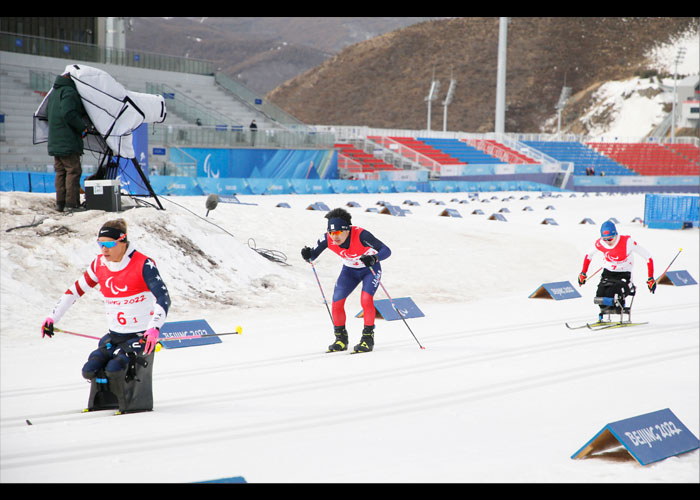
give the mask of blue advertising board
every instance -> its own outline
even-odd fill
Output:
[[[378,300],[374,301],[377,319],[384,319],[388,321],[399,320],[403,316],[404,319],[420,317],[424,317],[424,314],[418,307],[410,297],[393,298],[393,306],[390,300],[386,299]],[[365,316],[362,310],[355,316],[359,318]]]
[[[187,321],[171,322],[166,322],[160,330],[159,340],[163,341],[162,346],[166,348],[176,348],[196,346],[221,343],[221,338],[217,336],[205,319]],[[181,337],[196,337],[201,336],[197,338],[190,338],[179,340],[172,340]]]
[[[565,281],[560,282],[544,283],[533,292],[528,298],[541,298],[559,300],[572,299],[582,297],[569,281]]]
[[[460,218],[462,217],[458,210],[454,209],[446,208],[439,215],[439,216],[452,217]]]
[[[587,443],[573,455],[572,459],[584,458],[590,454],[617,446],[624,446],[631,455],[642,465],[647,465],[677,455],[698,449],[699,445],[698,439],[675,415],[669,408],[614,422],[608,424]]]
[[[205,194],[195,178],[179,176],[153,176],[150,180],[152,188],[157,195],[199,196]]]
[[[384,204],[383,208],[378,213],[384,214],[388,214],[394,216],[405,216],[407,212],[403,209],[401,207],[389,204]]]
[[[685,286],[698,284],[689,273],[688,271],[684,270],[679,270],[677,271],[667,271],[663,277],[658,280],[658,284],[662,285]]]

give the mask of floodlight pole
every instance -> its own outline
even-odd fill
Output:
[[[678,65],[683,59],[685,52],[685,47],[679,48],[675,59],[674,74],[674,92],[672,106],[672,117],[671,138],[671,142],[675,143],[676,114],[677,87],[677,79]]]
[[[446,97],[442,104],[444,105],[443,112],[443,131],[446,131],[447,119],[447,108],[451,103],[453,99],[456,83],[456,81],[452,75],[450,82],[450,86],[447,93]]]
[[[435,80],[434,71],[433,69],[433,77],[428,95],[425,99],[428,103],[427,128],[429,132],[431,129],[431,107],[432,103],[437,97],[438,91],[440,84],[439,80]]]
[[[500,17],[499,34],[498,56],[497,77],[496,109],[495,122],[495,133],[504,133],[505,111],[506,77],[507,32],[508,28],[508,17]]]
[[[557,111],[558,119],[557,132],[557,136],[560,137],[561,133],[561,118],[562,112],[566,105],[568,101],[569,97],[571,93],[571,88],[564,86],[562,89],[560,97],[556,107]]]

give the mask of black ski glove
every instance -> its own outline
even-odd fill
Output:
[[[53,319],[49,318],[46,318],[46,319],[42,325],[42,338],[46,336],[50,338],[54,335],[54,324]]]
[[[359,260],[367,267],[370,267],[374,265],[378,260],[376,256],[374,255],[362,255]]]
[[[310,262],[311,257],[312,253],[312,249],[310,247],[306,246],[304,247],[303,247],[301,251],[301,255],[304,260],[308,262]]]

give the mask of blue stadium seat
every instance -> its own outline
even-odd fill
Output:
[[[586,175],[588,167],[593,167],[596,176],[603,173],[606,175],[636,175],[636,173],[617,162],[597,152],[591,148],[579,142],[555,141],[521,141],[525,144],[559,161],[566,162],[572,162],[574,165],[574,175]]]
[[[484,152],[469,145],[462,141],[455,139],[419,138],[417,139],[467,164],[502,164],[502,161]]]

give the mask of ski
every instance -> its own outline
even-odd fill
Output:
[[[326,351],[326,353],[333,353],[344,352],[352,355],[353,354],[358,354],[363,353],[370,352],[372,351],[352,351],[348,352],[347,349],[345,350],[340,351],[330,350]]]
[[[618,328],[648,324],[648,322],[618,322],[614,323],[611,323],[600,326],[595,326],[595,324],[587,325],[589,329],[595,331],[616,328]]]
[[[103,415],[112,415],[114,416],[124,414],[117,409],[114,409],[114,411],[110,413],[108,408],[102,409],[96,409],[84,408],[81,413],[93,413],[102,412]]]
[[[28,426],[39,424],[59,422],[72,417],[77,417],[77,415],[92,414],[100,414],[103,416],[108,415],[112,415],[114,414],[104,410],[92,410],[85,408],[81,410],[71,410],[63,412],[59,412],[48,414],[33,416],[25,419],[25,424]]]
[[[566,323],[565,324],[568,328],[574,330],[587,328],[599,326],[608,325],[611,323],[609,322],[599,322],[601,321],[594,323],[585,323],[581,325],[571,326],[568,322]]]

